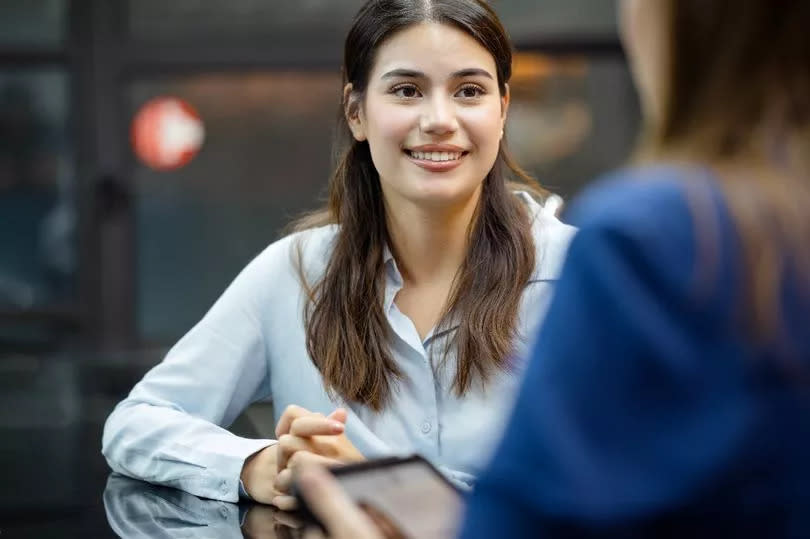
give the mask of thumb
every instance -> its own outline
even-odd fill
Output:
[[[328,419],[338,421],[345,424],[348,418],[348,414],[345,408],[338,408],[328,416]]]
[[[352,501],[328,472],[320,466],[304,466],[297,478],[298,486],[310,509],[323,525],[330,536],[336,539],[375,539],[381,537],[372,522]]]

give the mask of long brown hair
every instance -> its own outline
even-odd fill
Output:
[[[389,401],[394,380],[403,378],[389,351],[389,327],[383,308],[385,279],[383,253],[388,241],[382,191],[367,142],[354,141],[341,108],[335,146],[336,167],[329,184],[329,198],[326,207],[296,222],[296,231],[329,224],[340,225],[324,275],[314,285],[307,282],[299,247],[296,266],[309,296],[305,311],[308,353],[321,373],[329,391],[380,411]],[[454,283],[437,329],[449,328],[452,319],[460,322],[453,338],[458,351],[454,389],[461,396],[477,378],[485,382],[495,370],[505,367],[515,341],[519,301],[536,263],[529,216],[523,204],[510,192],[514,185],[506,181],[505,168],[523,182],[520,187],[539,195],[543,191],[511,161],[502,142],[495,164],[483,182],[482,193],[469,234],[467,254]],[[363,98],[377,50],[388,37],[410,26],[426,22],[446,24],[461,29],[486,48],[495,60],[499,90],[504,96],[511,73],[512,47],[495,12],[483,0],[370,0],[359,11],[344,44],[344,84],[351,83],[355,94]]]
[[[738,232],[744,257],[747,323],[755,336],[764,339],[777,337],[785,273],[789,269],[805,277],[810,271],[810,73],[810,3],[806,0],[786,0],[774,3],[770,0],[663,0],[665,49],[668,54],[660,107],[647,126],[641,155],[651,159],[672,158],[712,164],[716,168],[724,196]]]

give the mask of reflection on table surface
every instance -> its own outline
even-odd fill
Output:
[[[116,404],[125,396],[144,373],[162,358],[163,350],[112,353],[108,352],[77,351],[49,354],[4,354],[0,349],[0,539],[11,538],[31,539],[116,538],[107,518],[111,508],[103,506],[102,493],[109,499],[110,470],[101,452],[102,431],[104,422]],[[257,415],[243,414],[229,429],[250,439],[263,437],[257,427],[266,422],[267,413],[262,408]],[[136,493],[145,489],[162,492],[159,496],[180,506],[185,505],[168,494],[171,490],[135,482],[130,491]],[[244,524],[262,521],[263,511],[256,511]],[[205,529],[198,526],[195,537],[206,537]],[[233,531],[241,537],[238,524]],[[130,529],[126,525],[118,531]]]
[[[295,516],[265,505],[243,503],[237,504],[200,498],[179,490],[153,485],[112,473],[108,479],[103,495],[104,506],[109,524],[113,531],[123,539],[138,538],[215,538],[291,539],[302,536],[302,524]]]

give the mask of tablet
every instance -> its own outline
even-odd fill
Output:
[[[387,521],[405,537],[422,538],[428,539],[454,537],[461,514],[463,500],[461,492],[427,460],[417,455],[406,457],[395,457],[372,460],[331,469],[336,479],[351,498],[377,521]],[[308,509],[305,502],[295,489],[301,514],[307,521],[318,522]]]

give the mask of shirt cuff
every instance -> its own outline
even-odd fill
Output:
[[[240,477],[238,487],[239,497],[244,500],[252,500],[252,498],[246,490],[243,482]]]
[[[257,443],[260,445],[247,445],[244,447],[251,447],[252,450],[245,452],[239,464],[239,469],[236,474],[237,482],[237,491],[238,499],[247,500],[252,500],[252,498],[246,489],[244,483],[241,478],[241,472],[247,459],[261,451],[276,444],[278,440],[251,440],[248,442]]]
[[[237,502],[240,498],[240,490],[239,485],[244,464],[248,457],[278,442],[274,440],[246,439],[234,437],[227,446],[218,448],[222,451],[217,457],[217,461],[208,467],[211,471],[216,470],[214,478],[218,477],[219,485],[216,496],[206,496],[230,502]]]

